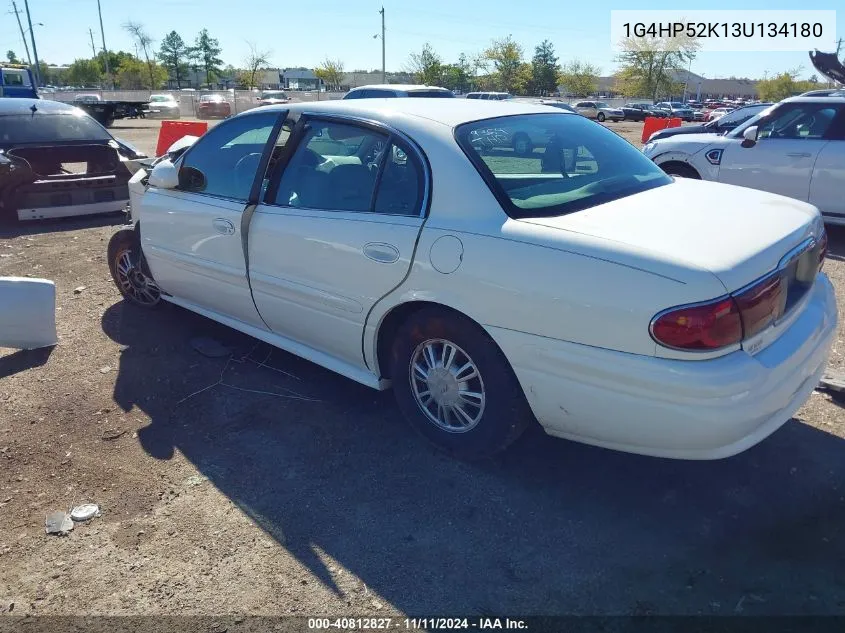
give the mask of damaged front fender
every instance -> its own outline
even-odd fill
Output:
[[[56,317],[56,296],[54,284],[51,280],[15,277],[0,277],[0,347],[20,349],[34,349],[52,346],[57,343]]]

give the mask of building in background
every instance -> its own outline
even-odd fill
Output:
[[[282,88],[289,90],[318,91],[325,90],[324,82],[318,78],[313,70],[304,68],[291,68],[282,70],[281,75]]]

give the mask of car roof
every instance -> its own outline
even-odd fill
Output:
[[[414,84],[373,84],[369,85],[359,86],[351,89],[350,92],[354,90],[371,89],[379,89],[405,91],[424,90],[429,90],[433,89],[446,91],[447,89],[437,86]]]
[[[238,116],[248,116],[253,113],[270,111],[272,109],[304,113],[327,114],[334,114],[388,121],[402,115],[424,119],[451,127],[455,127],[464,123],[490,118],[520,114],[544,113],[571,114],[559,108],[522,102],[486,100],[442,99],[377,99],[336,100],[273,105],[247,111]]]
[[[801,103],[812,103],[816,104],[821,103],[828,103],[841,104],[845,103],[845,94],[841,95],[821,96],[796,96],[785,99],[780,103],[787,102],[792,103],[796,102]]]
[[[40,113],[55,114],[67,114],[74,113],[78,110],[74,106],[56,101],[44,99],[16,98],[5,98],[0,100],[0,115],[30,114],[34,105]]]

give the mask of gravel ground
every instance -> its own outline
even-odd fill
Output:
[[[57,281],[59,345],[50,351],[0,353],[0,612],[18,614],[297,614],[301,615],[476,614],[845,614],[845,418],[840,403],[816,392],[791,422],[760,445],[739,456],[717,462],[681,462],[626,455],[549,438],[535,428],[497,460],[470,465],[444,458],[422,443],[401,418],[390,393],[378,393],[172,305],[149,314],[122,303],[104,262],[106,245],[119,217],[36,224],[0,235],[0,274],[44,276]],[[44,515],[84,502],[99,502],[104,513],[62,538],[44,535]],[[845,231],[831,227],[831,252],[825,267],[842,299],[845,295]],[[118,122],[113,132],[149,151],[155,144],[158,122]],[[200,356],[188,342],[196,336],[211,336],[233,349],[231,361]],[[610,124],[611,128],[638,142],[639,124]],[[842,328],[830,365],[842,369]]]

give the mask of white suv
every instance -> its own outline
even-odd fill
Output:
[[[811,203],[820,209],[826,222],[845,225],[845,101],[844,97],[792,97],[770,107],[724,136],[715,137],[711,134],[686,134],[653,141],[645,145],[643,152],[670,175],[708,180],[744,186],[779,194]]]

